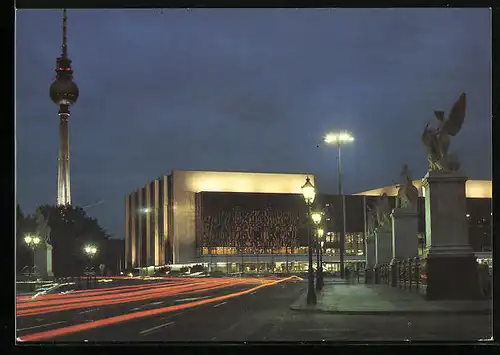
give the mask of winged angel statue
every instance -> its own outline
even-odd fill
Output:
[[[415,206],[417,202],[418,198],[418,190],[413,184],[409,169],[407,164],[404,164],[401,171],[400,175],[401,179],[401,184],[399,184],[399,188],[396,200],[396,208],[411,208]]]
[[[371,238],[375,233],[376,232],[377,224],[376,208],[374,208],[368,207],[367,216],[367,239]]]
[[[385,227],[388,228],[390,225],[390,216],[391,210],[387,193],[384,192],[380,197],[376,207],[376,209],[377,229]]]
[[[437,129],[429,128],[429,122],[426,126],[422,135],[422,140],[427,150],[427,155],[430,171],[441,171],[446,172],[457,171],[460,167],[460,163],[456,154],[448,153],[448,149],[450,144],[450,136],[455,136],[460,131],[465,118],[466,106],[466,96],[463,92],[458,100],[453,106],[447,120],[444,119],[444,111],[433,111],[438,121]]]

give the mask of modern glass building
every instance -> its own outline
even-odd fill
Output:
[[[286,271],[303,272],[307,270],[307,245],[308,235],[307,210],[302,197],[301,190],[307,174],[288,174],[198,171],[174,171],[169,175],[163,176],[151,182],[144,187],[126,196],[126,255],[127,267],[163,266],[167,264],[182,265],[203,264],[213,270],[228,272]],[[396,186],[387,186],[382,188],[345,196],[346,212],[345,262],[347,267],[362,268],[365,262],[366,213],[369,206],[373,206],[382,193],[388,193],[391,207],[395,206]],[[491,249],[491,181],[478,181],[472,180],[467,182],[467,198],[470,242],[476,252],[487,252]],[[334,272],[339,271],[340,253],[340,234],[343,224],[340,208],[343,199],[336,195],[318,194],[313,209],[324,212],[322,227],[324,231],[323,260],[325,269]],[[420,216],[419,230],[420,254],[424,248],[425,220],[424,201],[420,181],[414,181],[421,194],[418,208]],[[313,183],[315,176],[309,175]]]
[[[264,173],[197,171],[182,171],[176,170],[149,183],[144,187],[126,196],[125,206],[126,224],[126,253],[127,267],[158,266],[168,264],[190,264],[207,262],[207,257],[216,265],[224,260],[227,264],[230,257],[236,255],[229,252],[233,248],[239,247],[240,254],[251,249],[243,249],[241,245],[232,244],[224,245],[227,240],[233,241],[237,234],[240,241],[246,238],[252,239],[258,233],[248,228],[249,223],[245,224],[245,230],[237,230],[232,226],[230,238],[219,233],[216,238],[213,233],[206,233],[207,228],[219,228],[214,221],[222,220],[211,217],[213,200],[206,202],[209,194],[220,194],[219,200],[225,194],[239,199],[242,208],[252,203],[252,196],[275,196],[275,200],[291,198],[305,209],[300,189],[308,175],[314,184],[314,176],[303,174],[286,174]],[[226,198],[224,210],[238,210],[238,203]],[[245,255],[247,260],[258,258],[258,254],[253,252]],[[256,243],[249,246],[257,248]],[[222,249],[225,257],[221,258]],[[266,206],[261,206],[263,211]]]

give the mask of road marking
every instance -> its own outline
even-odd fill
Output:
[[[174,321],[163,324],[147,329],[140,332],[141,335],[143,335],[147,333],[161,328],[175,323],[176,322],[172,322]]]
[[[215,308],[223,305],[229,303],[227,302],[224,302],[217,304],[212,307]]]
[[[38,326],[34,326],[20,329],[17,329],[17,331],[22,331],[34,329],[43,327],[47,327],[53,325],[64,323],[67,323],[67,321],[60,321],[52,323],[51,323],[39,325]]]
[[[93,312],[99,310],[99,308],[94,308],[96,309],[90,309],[80,312],[79,313],[79,314],[83,314]]]
[[[169,316],[160,318],[160,321],[164,321],[168,319],[170,319],[177,316],[187,312],[191,311],[189,308],[188,310],[182,311]]]
[[[257,292],[255,291],[253,292],[251,292],[250,295],[253,295]]]
[[[145,307],[150,306],[159,305],[165,303],[162,301],[158,301],[160,302],[155,302],[146,304],[135,308],[131,309],[131,311],[137,311],[141,310]]]
[[[165,303],[162,301],[157,301],[159,302],[155,302],[147,304],[146,306],[151,305],[159,305]]]
[[[174,301],[176,302],[193,301],[209,298],[211,296],[205,296],[203,297],[199,297],[187,298],[176,300]]]

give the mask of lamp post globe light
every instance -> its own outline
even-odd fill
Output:
[[[315,241],[316,247],[316,260],[317,264],[316,275],[316,289],[319,290],[322,288],[321,272],[320,257],[320,248],[319,241],[320,243],[318,229],[322,219],[322,213],[320,212],[312,212],[311,217],[316,227],[316,237]]]
[[[35,254],[35,250],[39,243],[40,243],[40,239],[39,237],[35,235],[27,234],[24,239],[25,242],[32,251],[32,275],[35,276],[36,274]]]
[[[314,185],[310,182],[310,178],[307,176],[305,184],[301,187],[303,196],[307,207],[308,219],[307,217],[308,233],[308,257],[309,261],[308,274],[308,284],[307,301],[307,305],[312,305],[316,304],[316,296],[314,288],[313,271],[312,245],[311,234],[311,206],[314,200],[316,194]]]
[[[316,226],[320,224],[322,219],[322,213],[320,212],[312,212],[311,217],[313,222],[314,222]]]
[[[350,143],[354,141],[353,135],[346,131],[341,132],[332,132],[325,135],[324,139],[324,143],[331,145],[337,145],[338,151],[338,193],[342,200],[341,207],[341,214],[343,222],[340,235],[340,268],[341,278],[344,279],[345,277],[344,256],[345,254],[345,240],[346,228],[345,205],[345,197],[342,191],[342,180],[341,157],[341,147],[343,144]]]

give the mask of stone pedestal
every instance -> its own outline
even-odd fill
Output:
[[[412,258],[418,256],[418,213],[415,206],[414,208],[394,208],[391,215],[392,225],[392,259],[398,260]]]
[[[478,270],[475,256],[468,242],[468,229],[466,217],[466,205],[465,184],[468,178],[458,173],[428,172],[422,181],[425,194],[426,239],[427,293],[427,299],[450,299],[461,300],[476,299],[481,297]]]
[[[385,264],[390,262],[392,258],[392,241],[391,230],[387,228],[384,228],[377,231],[376,236],[376,264]]]
[[[37,273],[41,279],[45,279],[54,277],[52,270],[52,246],[49,244],[45,244],[43,243],[35,249],[35,262]]]
[[[375,250],[376,250],[375,240],[374,236],[370,236],[370,237],[366,239],[365,243],[366,249],[366,269],[371,268],[373,268],[376,263],[376,254]]]

